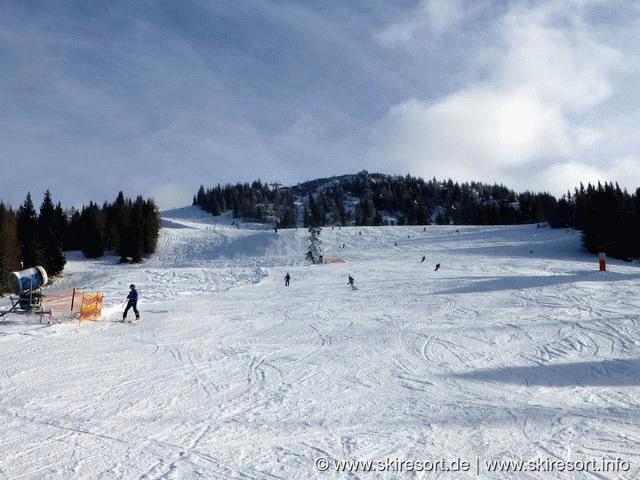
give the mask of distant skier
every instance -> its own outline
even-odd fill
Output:
[[[354,283],[354,279],[350,274],[348,277],[348,285],[350,285],[353,290],[354,290],[358,289],[356,288]]]
[[[131,307],[136,315],[136,320],[140,320],[140,316],[137,308],[138,294],[134,284],[130,284],[130,291],[127,297],[128,302],[123,314],[123,323],[126,319],[127,313]]]
[[[424,263],[426,259],[426,256],[423,256],[421,260],[421,263]]]
[[[291,278],[289,273],[287,271],[287,273],[284,278],[285,282],[285,286],[289,286],[290,278]]]
[[[438,271],[440,268],[440,263],[437,263],[435,267],[434,271]]]

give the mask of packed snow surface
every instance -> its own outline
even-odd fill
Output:
[[[74,288],[105,292],[105,303],[101,320],[43,325],[36,316],[9,314],[0,319],[0,479],[46,479],[427,479],[487,478],[492,479],[640,479],[640,266],[609,260],[607,272],[599,272],[597,257],[581,251],[578,232],[529,226],[481,227],[432,226],[324,228],[321,233],[327,264],[311,266],[304,261],[309,235],[305,229],[280,230],[216,219],[193,208],[165,212],[157,252],[140,264],[121,265],[114,256],[90,261],[72,251],[64,272],[44,293]],[[139,288],[141,323],[119,323],[131,282]],[[494,472],[491,461],[523,462]],[[349,273],[355,278],[355,290],[346,285]],[[286,272],[291,273],[290,287],[283,286]]]

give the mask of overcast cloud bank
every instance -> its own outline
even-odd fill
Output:
[[[242,3],[205,1],[128,3],[115,1],[92,5],[69,2],[14,2],[0,6],[0,56],[5,67],[0,74],[0,98],[4,114],[0,119],[2,179],[0,199],[18,206],[30,190],[35,199],[47,189],[66,206],[113,199],[121,189],[130,198],[138,194],[158,196],[163,208],[187,204],[199,185],[256,180],[288,184],[367,169],[384,173],[502,183],[519,190],[529,189],[561,195],[581,182],[616,181],[633,191],[640,183],[640,149],[639,2],[565,1],[512,2],[423,0],[416,5],[411,2],[269,2],[256,0]]]

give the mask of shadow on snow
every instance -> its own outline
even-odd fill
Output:
[[[586,387],[593,386],[606,387],[633,386],[640,385],[640,359],[614,359],[612,360],[591,361],[570,363],[482,369],[460,374],[453,375],[455,378],[494,383],[503,383],[530,386],[561,387],[571,387],[575,386]]]
[[[483,293],[508,290],[518,290],[532,288],[539,288],[581,282],[609,282],[631,280],[636,280],[640,279],[640,273],[636,274],[626,274],[611,272],[600,272],[592,270],[590,271],[578,271],[560,275],[531,275],[505,276],[474,278],[466,277],[454,279],[446,279],[457,281],[455,287],[433,292],[435,294],[450,294]],[[458,284],[460,280],[465,281],[463,285]]]

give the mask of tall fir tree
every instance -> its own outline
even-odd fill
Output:
[[[83,232],[81,211],[74,208],[72,208],[70,212],[70,216],[64,236],[64,251],[81,250],[82,248],[82,232]]]
[[[5,207],[3,203],[0,203],[0,296],[5,293],[5,287],[7,283],[7,275],[11,272],[18,270],[19,266],[20,247],[17,234],[17,222],[14,213],[9,209]]]
[[[130,249],[127,256],[131,258],[133,262],[137,263],[141,262],[144,254],[144,210],[142,197],[138,196],[131,209],[131,222],[129,231]]]
[[[158,209],[154,201],[148,200],[143,202],[142,208],[143,218],[143,255],[149,255],[155,251],[161,225],[161,221]]]
[[[52,201],[50,191],[47,190],[40,208],[40,213],[38,219],[38,238],[42,253],[42,265],[49,275],[54,275],[62,273],[66,260],[63,250],[63,243],[64,235],[62,229],[61,220]]]
[[[30,268],[42,264],[42,247],[39,241],[38,228],[38,219],[30,193],[28,193],[23,205],[19,208],[17,216],[17,230],[18,240],[21,246],[21,260],[23,268]]]
[[[97,258],[103,256],[105,252],[105,231],[104,212],[95,204],[91,201],[88,207],[84,207],[81,214],[82,234],[82,252],[88,258]]]

